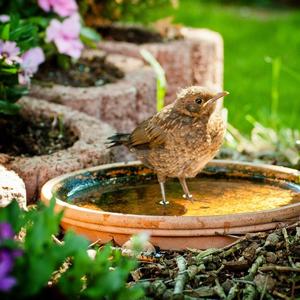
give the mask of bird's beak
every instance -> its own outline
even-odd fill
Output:
[[[209,100],[214,101],[215,101],[225,96],[229,95],[229,92],[225,91],[218,93],[214,96],[214,97]]]
[[[205,103],[207,104],[212,104],[219,99],[225,96],[229,95],[229,92],[225,91],[221,92],[220,92],[214,95],[214,97],[210,99]]]

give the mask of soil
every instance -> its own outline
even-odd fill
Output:
[[[236,242],[222,249],[210,249],[203,251],[195,249],[188,249],[184,251],[161,251],[157,250],[156,254],[139,256],[140,266],[131,273],[130,285],[138,283],[144,287],[146,299],[270,299],[299,299],[300,295],[300,222],[291,226],[268,232],[247,235]]]
[[[119,26],[109,26],[111,25],[103,26],[98,26],[97,30],[102,37],[107,40],[121,41],[138,44],[151,43],[159,43],[164,42],[163,36],[157,32],[146,29],[142,27],[138,27],[132,26],[133,27]]]
[[[64,70],[57,65],[56,61],[50,60],[41,65],[38,72],[34,77],[35,80],[44,82],[44,84],[59,84],[68,86],[79,87],[83,87],[102,86],[108,83],[113,83],[124,77],[124,73],[118,68],[112,64],[106,61],[105,56],[97,56],[89,58],[80,58],[77,63],[71,64],[68,70]]]
[[[57,151],[71,147],[78,138],[77,137],[72,130],[64,125],[62,118],[58,117],[58,118],[34,120],[27,120],[17,115],[12,116],[1,116],[0,123],[0,153],[4,153],[11,156],[20,156],[27,157],[51,154]]]

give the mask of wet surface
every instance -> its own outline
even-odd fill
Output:
[[[193,201],[183,199],[181,187],[177,180],[169,180],[166,185],[166,194],[170,204],[166,206],[158,204],[161,199],[160,191],[158,183],[154,180],[145,181],[134,183],[119,185],[109,185],[105,187],[98,185],[93,185],[82,190],[77,188],[78,192],[69,193],[69,197],[65,195],[64,200],[68,202],[82,207],[104,211],[129,214],[150,215],[167,215],[174,216],[178,215],[191,216],[223,215],[230,214],[252,212],[277,208],[300,201],[300,190],[298,186],[286,183],[280,183],[275,181],[269,182],[264,181],[262,182],[246,180],[246,179],[204,177],[191,179],[190,178],[187,182],[194,199]]]

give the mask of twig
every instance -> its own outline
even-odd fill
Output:
[[[196,262],[198,263],[202,263],[204,258],[213,255],[211,254],[216,254],[222,252],[222,249],[218,249],[213,248],[209,249],[203,251],[196,256]]]
[[[239,287],[238,289],[239,284],[237,283],[235,283],[231,288],[228,293],[227,298],[226,296],[226,300],[231,300],[235,299],[235,298],[239,291]]]
[[[286,228],[282,228],[282,233],[284,237],[286,250],[287,251],[288,259],[289,262],[292,267],[295,268],[296,266],[293,261],[290,255],[290,251],[289,246],[290,243],[288,235]]]
[[[264,256],[261,255],[257,257],[257,258],[249,269],[248,272],[248,274],[243,278],[246,280],[252,281],[254,278],[258,270],[259,266],[263,264],[265,261],[265,260]],[[256,295],[257,293],[255,284],[246,283],[246,286],[243,292],[244,296],[243,297],[244,300],[252,300],[256,299]]]
[[[166,284],[166,285],[171,283],[175,281],[174,279],[170,279],[163,282]]]
[[[227,245],[220,249],[223,251],[224,251],[231,248],[232,247],[238,244],[240,244],[245,241],[250,239],[251,238],[255,237],[258,234],[256,233],[247,233],[247,235],[240,237],[241,238],[235,241],[230,244]]]
[[[184,298],[182,299],[187,300],[198,300],[199,299],[197,296],[197,298],[185,295],[184,294]]]
[[[253,280],[257,272],[259,267],[265,262],[265,260],[264,256],[261,255],[257,257],[257,258],[252,265],[248,271],[248,275],[247,275],[243,278],[246,280],[251,280],[249,281]]]
[[[286,228],[282,228],[282,233],[284,237],[285,242],[285,246],[288,253],[289,251],[289,239],[288,234]]]
[[[260,299],[262,300],[263,299],[270,300],[274,300],[274,299],[266,290],[263,295],[263,298],[261,295]],[[258,291],[262,296],[263,290],[261,290],[258,286],[257,289]]]
[[[256,299],[256,291],[255,286],[251,285],[252,284],[247,284],[243,292],[244,292],[243,299],[244,300],[252,300]]]
[[[299,241],[300,235],[300,227],[296,227],[296,237],[295,235],[297,241],[298,239]]]
[[[287,266],[283,266],[271,265],[272,266],[267,266],[261,267],[260,266],[259,271],[264,272],[272,271],[287,272],[300,272],[300,268],[296,268]]]
[[[290,298],[294,299],[295,297],[294,293],[295,295],[295,282],[293,279],[292,283],[291,292],[291,297]]]
[[[242,235],[237,235],[225,233],[217,232],[215,232],[216,237],[217,236],[230,237],[235,238],[239,243],[240,239],[244,236]]]
[[[216,277],[215,281],[215,285],[216,284],[214,288],[215,291],[218,296],[222,299],[226,299],[226,295],[221,285],[220,284],[218,279]]]
[[[223,263],[215,272],[214,270],[215,275],[218,275],[225,267]]]
[[[235,278],[231,280],[237,283],[242,283],[247,284],[254,285],[256,284],[252,281],[240,279],[235,279]]]
[[[278,297],[282,299],[288,300],[292,299],[287,296],[275,290],[274,292],[273,290],[273,295]]]
[[[190,265],[187,270],[188,275],[190,280],[194,278],[198,273],[205,270],[205,265],[203,264],[198,265],[200,266],[194,265]]]
[[[186,290],[183,292],[192,293],[193,296],[198,297],[197,299],[204,297],[211,297],[215,295],[216,293],[215,289],[210,288],[212,287],[203,286],[196,289],[190,290]]]
[[[145,279],[140,279],[139,278],[138,283],[146,282],[150,281],[148,282],[154,281],[157,279],[155,278],[143,278]],[[173,281],[172,279],[171,281]]]
[[[187,277],[186,266],[186,261],[183,256],[179,256],[176,258],[176,262],[178,267],[178,274],[175,280],[175,285],[173,294],[175,295],[182,294],[182,293],[184,289]]]
[[[224,257],[224,258],[234,253],[240,249],[242,248],[242,244],[240,243],[238,243],[234,245],[230,248],[222,253],[222,257]]]
[[[55,235],[52,235],[52,238],[55,243],[59,245],[63,245],[64,243],[64,242],[59,240]]]
[[[88,248],[90,248],[97,244],[101,241],[101,239],[97,239],[97,240],[89,245]]]
[[[285,227],[288,229],[291,228],[295,228],[296,226],[296,229],[299,224],[300,226],[300,221],[298,221],[296,222],[291,224]]]
[[[164,284],[162,280],[157,280],[152,283],[153,289],[155,291],[156,297],[161,297],[167,289],[166,285]]]
[[[262,290],[260,291],[262,292],[259,291],[261,295],[260,298],[260,300],[264,300],[263,299],[266,293],[266,289],[268,281],[269,276],[267,275],[265,278],[265,282]]]

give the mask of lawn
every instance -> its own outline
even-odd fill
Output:
[[[279,100],[277,121],[280,126],[296,128],[300,129],[300,110],[300,11],[295,9],[281,9],[223,5],[213,1],[191,0],[181,0],[179,8],[174,13],[174,22],[193,27],[205,27],[220,32],[224,39],[225,63],[224,86],[231,94],[226,101],[226,106],[229,110],[229,122],[246,133],[251,127],[250,123],[245,120],[245,115],[251,115],[266,125],[271,125],[271,111],[272,67],[271,63],[266,63],[265,57],[280,58],[282,63],[278,84]],[[296,76],[291,76],[285,69],[296,72]]]

